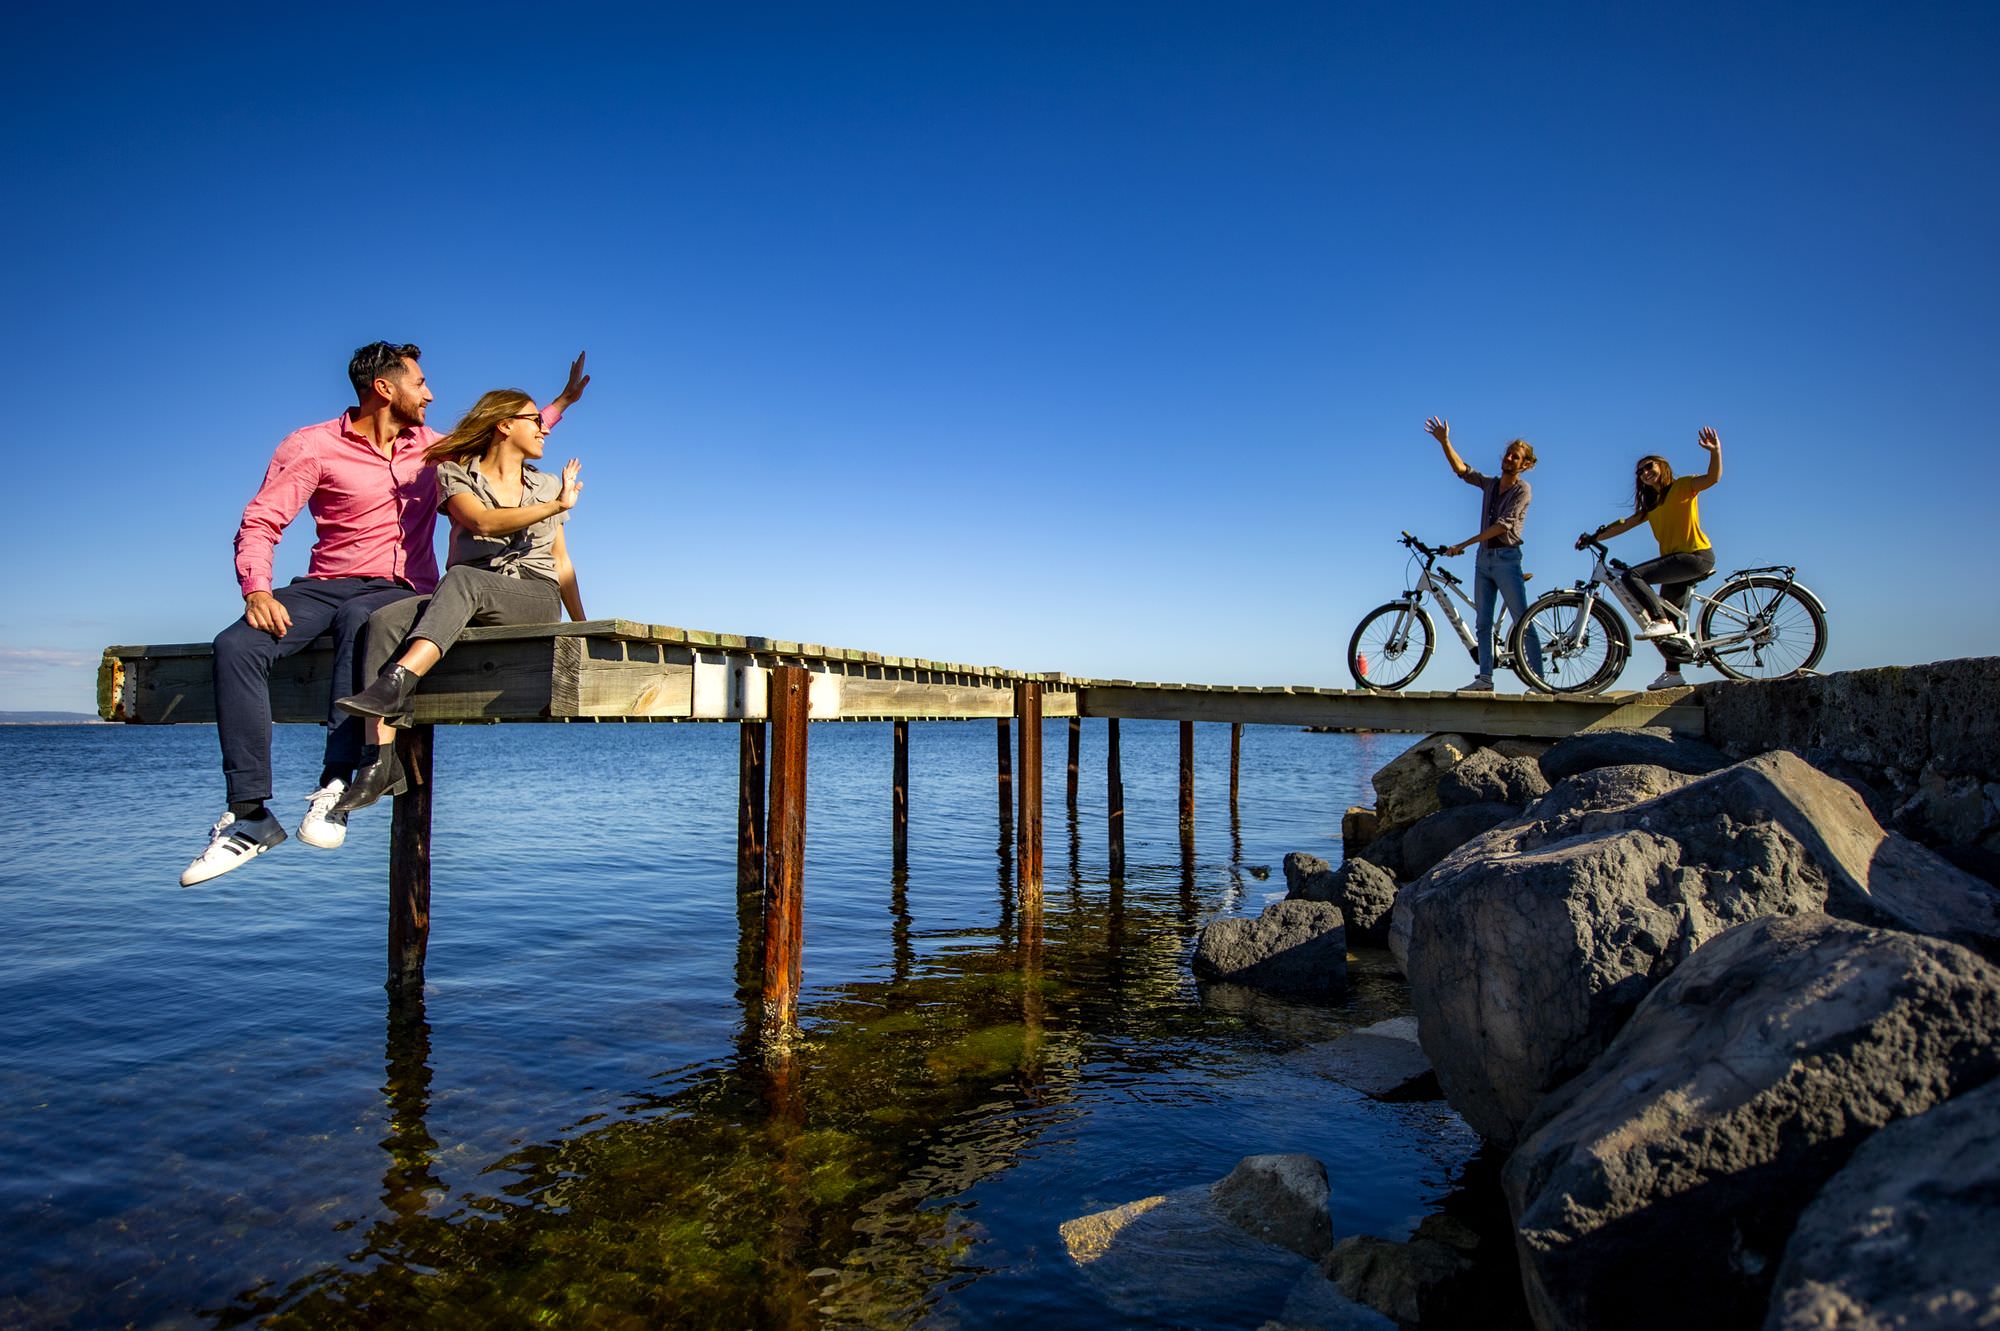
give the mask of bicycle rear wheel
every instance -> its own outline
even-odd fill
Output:
[[[1598,692],[1609,686],[1622,670],[1631,647],[1623,624],[1600,600],[1589,600],[1575,589],[1547,593],[1530,605],[1521,623],[1514,627],[1510,643],[1514,671],[1535,690],[1556,694],[1585,694]],[[1531,627],[1539,635],[1542,669],[1538,673],[1529,665],[1524,652],[1525,632]]]
[[[1825,616],[1816,599],[1792,581],[1769,575],[1753,575],[1727,581],[1712,598],[1706,598],[1698,621],[1701,639],[1736,639],[1705,648],[1704,656],[1724,674],[1738,680],[1772,680],[1785,678],[1816,666],[1825,650],[1827,635]]]
[[[1428,662],[1435,645],[1435,628],[1428,612],[1418,605],[1406,602],[1385,604],[1368,613],[1353,632],[1348,651],[1349,670],[1358,687],[1376,691],[1397,691],[1408,685]]]

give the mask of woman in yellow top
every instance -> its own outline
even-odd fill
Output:
[[[1684,630],[1686,608],[1692,588],[1715,570],[1712,545],[1700,525],[1697,494],[1715,485],[1722,475],[1721,445],[1716,430],[1705,427],[1698,432],[1698,443],[1710,456],[1705,475],[1676,479],[1666,458],[1653,454],[1640,459],[1635,470],[1634,513],[1597,529],[1590,537],[1602,541],[1648,522],[1659,544],[1660,557],[1631,566],[1622,578],[1639,605],[1650,608],[1653,618],[1641,627],[1639,637],[1653,640],[1663,656],[1667,670],[1648,687],[1655,689],[1685,686],[1680,667],[1693,659]],[[1652,584],[1660,584],[1656,595]]]

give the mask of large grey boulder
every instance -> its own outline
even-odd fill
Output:
[[[1388,871],[1366,860],[1348,860],[1334,874],[1334,902],[1341,907],[1351,942],[1358,941],[1381,947],[1386,940],[1388,918],[1397,894],[1397,883]]]
[[[1694,775],[1705,775],[1727,766],[1730,760],[1720,750],[1702,740],[1681,736],[1664,728],[1650,727],[1642,728],[1610,728],[1580,732],[1557,742],[1540,759],[1541,772],[1551,784],[1590,769],[1618,765],[1649,765]]]
[[[1400,829],[1377,837],[1370,841],[1355,858],[1378,866],[1398,881],[1406,881],[1411,877],[1404,872],[1403,863],[1404,831]]]
[[[1550,787],[1535,759],[1524,757],[1507,757],[1490,748],[1482,748],[1472,753],[1462,762],[1439,778],[1437,787],[1440,804],[1447,809],[1482,803],[1499,803],[1521,808],[1549,792]]]
[[[1629,807],[1681,788],[1699,778],[1662,767],[1639,764],[1619,764],[1592,769],[1561,780],[1535,807],[1534,816],[1541,824],[1551,824],[1559,819],[1590,812]]]
[[[1643,997],[1699,947],[1728,928],[1763,915],[1820,913],[1990,945],[2000,934],[2000,893],[1905,839],[1884,833],[1850,789],[1787,753],[1767,754],[1636,805],[1539,818],[1541,806],[1457,850],[1399,896],[1389,942],[1407,924],[1404,961],[1425,1045],[1448,1099],[1478,1132],[1497,1143],[1511,1143],[1541,1097],[1581,1069],[1604,1048]]]
[[[1283,862],[1288,898],[1339,904],[1334,871],[1325,859],[1302,852],[1287,853]]]
[[[1402,829],[1442,807],[1437,792],[1438,779],[1467,758],[1477,747],[1462,735],[1445,733],[1427,736],[1374,774],[1372,779],[1376,792],[1377,836]]]
[[[1341,910],[1328,903],[1286,899],[1271,903],[1257,919],[1226,918],[1213,921],[1202,931],[1193,962],[1196,973],[1206,978],[1280,991],[1323,993],[1346,982],[1346,941]]]
[[[1787,1245],[1765,1323],[1766,1331],[1812,1331],[1827,1327],[2000,1327],[2000,1078],[1912,1118],[1889,1125],[1867,1140],[1803,1213]]]
[[[1496,826],[1519,816],[1519,809],[1505,803],[1481,803],[1443,809],[1422,819],[1404,831],[1402,842],[1403,871],[1410,878],[1421,877],[1453,851]]]
[[[1815,916],[1757,919],[1710,942],[1656,989],[1597,1061],[1546,1101],[1503,1171],[1530,1306],[1541,1329],[1743,1327],[1761,1321],[1780,1255],[1802,1209],[1872,1131],[1991,1080],[2000,1069],[1992,1032],[2000,1022],[2000,969],[1952,943]]]
[[[1211,1195],[1219,1209],[1250,1234],[1315,1261],[1326,1254],[1334,1243],[1329,1209],[1330,1191],[1325,1166],[1310,1154],[1257,1154],[1243,1159],[1227,1176],[1213,1185]]]

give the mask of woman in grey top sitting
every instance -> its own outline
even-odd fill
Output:
[[[566,549],[563,527],[580,494],[579,461],[571,458],[558,478],[530,465],[543,456],[547,431],[535,402],[520,390],[506,389],[485,393],[450,432],[427,451],[426,459],[436,465],[439,507],[449,520],[451,532],[446,572],[432,596],[394,602],[369,617],[365,669],[379,672],[366,690],[336,702],[343,711],[372,718],[376,751],[334,808],[340,814],[362,808],[407,786],[392,740],[391,722],[409,723],[413,691],[468,625],[515,625],[559,622],[563,608],[578,622],[586,618],[575,573]]]

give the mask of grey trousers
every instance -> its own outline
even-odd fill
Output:
[[[389,604],[369,616],[365,637],[363,681],[373,682],[413,638],[427,639],[447,654],[463,629],[473,625],[521,625],[558,622],[562,616],[558,585],[542,578],[510,576],[467,565],[449,567],[434,593],[426,597],[412,597]]]

